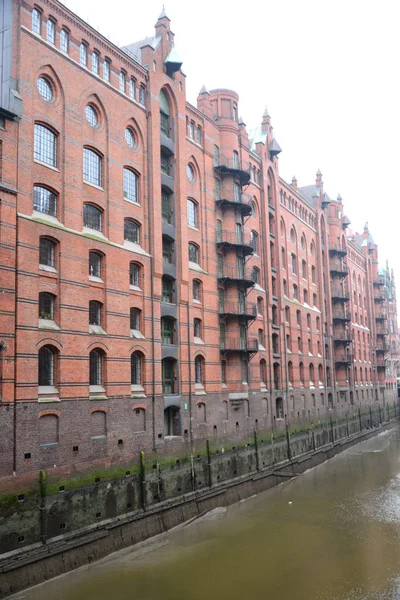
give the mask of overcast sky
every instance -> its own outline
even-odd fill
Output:
[[[394,0],[345,0],[326,1],[317,0],[235,1],[201,0],[198,4],[192,0],[167,0],[165,7],[175,36],[175,46],[183,62],[183,70],[187,78],[188,100],[194,104],[203,82],[207,88],[227,87],[239,92],[239,114],[250,129],[260,123],[264,107],[268,106],[276,138],[283,150],[279,158],[280,175],[288,181],[296,174],[299,186],[313,183],[318,167],[322,171],[325,191],[334,199],[340,193],[353,230],[360,232],[366,220],[379,249],[380,263],[384,265],[387,258],[400,278],[398,183],[400,175],[400,95],[399,86],[400,36],[400,4]],[[124,45],[153,34],[155,22],[162,8],[162,2],[150,0],[63,0],[66,5],[117,45]]]

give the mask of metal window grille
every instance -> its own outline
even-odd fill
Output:
[[[57,209],[56,205],[57,203],[57,198],[55,194],[49,190],[45,188],[38,186],[34,186],[34,197],[33,208],[37,211],[51,216],[56,217]]]
[[[138,178],[136,174],[129,169],[124,168],[124,198],[133,202],[138,203]]]
[[[174,244],[175,243],[163,237],[162,245],[163,257],[163,262],[171,264],[173,263]]]
[[[172,280],[167,279],[163,278],[162,283],[162,301],[164,302],[171,303],[173,302],[174,290],[174,285]]]
[[[60,47],[61,51],[67,54],[68,54],[69,48],[69,33],[64,29],[62,29],[60,33]]]
[[[130,285],[131,285],[139,287],[140,268],[139,265],[135,264],[136,263],[131,263],[130,268]]]
[[[189,261],[199,264],[199,252],[198,247],[193,244],[189,244]]]
[[[87,46],[85,43],[81,43],[80,48],[80,64],[84,65],[85,67],[87,64]]]
[[[52,349],[47,346],[43,346],[39,351],[38,361],[39,365],[38,382],[39,386],[54,386],[54,353]]]
[[[134,352],[131,357],[131,384],[134,385],[141,385],[141,356],[136,352]]]
[[[102,181],[102,177],[101,158],[97,153],[92,150],[88,148],[84,148],[83,176],[85,182],[91,183],[95,185],[101,186]]]
[[[110,64],[109,60],[106,59],[103,64],[103,77],[105,81],[109,82],[110,80]]]
[[[160,122],[161,132],[168,137],[170,136],[170,124],[169,115],[168,115],[162,111],[160,111]]]
[[[188,225],[193,227],[197,227],[197,207],[196,203],[192,200],[188,199],[187,203],[188,221]]]
[[[161,332],[162,344],[167,345],[171,345],[175,343],[175,324],[173,320],[169,318],[161,318]]]
[[[125,93],[126,83],[126,78],[125,73],[121,71],[119,75],[119,88],[121,92]]]
[[[100,352],[96,350],[92,350],[90,354],[90,385],[102,385],[102,356]]]
[[[45,101],[49,101],[52,99],[53,95],[52,88],[48,80],[43,77],[40,77],[37,82],[37,84],[38,90],[41,96]]]
[[[141,313],[140,309],[136,308],[131,308],[130,311],[130,329],[140,331],[140,321]]]
[[[131,129],[127,128],[125,131],[125,140],[129,147],[133,148],[135,145],[135,138],[133,133]]]
[[[101,256],[96,252],[90,252],[89,255],[89,275],[92,276],[97,277],[101,277]]]
[[[39,264],[54,267],[55,243],[45,238],[40,238],[39,260]]]
[[[197,318],[195,318],[194,321],[194,337],[201,337],[201,320]]]
[[[53,44],[55,43],[55,24],[53,20],[49,19],[48,18],[46,30],[47,40],[47,41]]]
[[[135,99],[136,93],[136,84],[134,79],[132,77],[129,82],[129,94],[132,99]]]
[[[202,384],[202,360],[200,357],[196,357],[195,360],[195,383],[198,384]]]
[[[34,129],[34,159],[52,166],[56,166],[56,135],[51,130],[44,126],[39,124],[35,124]]]
[[[169,176],[171,175],[171,163],[170,156],[164,152],[161,152],[161,171],[165,174]]]
[[[145,90],[144,86],[140,86],[139,91],[139,100],[140,104],[144,105],[145,103]]]
[[[84,226],[98,231],[102,231],[102,213],[99,209],[94,206],[89,204],[84,204],[84,211],[83,216]]]
[[[91,325],[95,325],[100,326],[101,324],[101,303],[97,301],[90,301],[89,304],[89,324]]]
[[[97,52],[93,52],[92,55],[92,72],[96,74],[98,74],[99,70],[99,56]]]
[[[90,105],[87,105],[85,111],[85,115],[88,122],[93,128],[97,125],[98,121],[96,110]]]
[[[199,282],[195,280],[194,282],[193,280],[193,299],[198,300],[200,300],[200,286]]]
[[[40,35],[41,31],[41,15],[39,11],[35,7],[32,12],[32,31]]]
[[[162,219],[164,223],[172,224],[172,221],[171,197],[168,192],[163,189],[162,192]]]
[[[125,219],[124,224],[124,238],[125,240],[133,243],[140,244],[140,226],[133,221],[129,219]]]
[[[39,318],[43,319],[54,320],[54,295],[44,292],[39,294]]]

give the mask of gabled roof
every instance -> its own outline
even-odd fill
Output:
[[[259,143],[267,144],[268,134],[268,132],[262,130],[261,126],[260,126],[253,129],[249,130],[248,134],[249,138],[250,148],[252,152],[256,152],[256,145]]]
[[[315,207],[316,205],[316,197],[319,197],[320,193],[316,185],[315,184],[313,185],[298,187],[297,190],[300,194],[302,196],[310,203]]]
[[[128,45],[121,48],[125,52],[130,55],[138,62],[143,65],[142,60],[142,53],[141,49],[146,46],[150,46],[155,50],[160,42],[162,37],[158,35],[157,36],[147,37],[134,43]]]

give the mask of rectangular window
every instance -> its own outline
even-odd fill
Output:
[[[172,216],[171,199],[171,195],[163,189],[162,190],[162,218],[163,222],[168,224],[172,224]]]
[[[189,244],[189,261],[199,264],[199,251],[197,246],[193,244]]]
[[[81,43],[80,48],[80,63],[81,65],[86,66],[87,64],[87,46],[85,43]]]
[[[298,299],[298,289],[296,285],[293,285],[293,299]]]
[[[170,279],[163,278],[162,283],[162,302],[171,303],[173,303],[174,289],[174,284],[172,280]]]
[[[101,157],[97,153],[92,150],[88,148],[84,148],[83,174],[83,178],[85,182],[91,183],[98,186],[101,186],[102,180]]]
[[[43,319],[54,320],[54,295],[47,293],[43,292],[39,294],[39,318]]]
[[[161,336],[163,345],[175,345],[175,330],[174,321],[171,319],[163,318],[161,322]]]
[[[96,325],[100,326],[101,324],[101,303],[97,301],[90,301],[89,304],[89,324],[92,325]]]
[[[34,8],[32,12],[32,31],[40,35],[41,33],[41,14],[38,9]]]
[[[234,184],[233,190],[234,192],[234,202],[240,203],[241,201],[241,189],[239,184],[235,183]]]
[[[129,82],[129,92],[130,98],[135,99],[136,93],[136,87],[135,89],[136,84],[134,79],[132,77]]]
[[[164,263],[173,264],[174,244],[174,243],[163,237],[162,243],[163,261]]]
[[[233,164],[234,168],[239,168],[239,156],[237,151],[233,151]]]
[[[138,203],[138,178],[136,174],[132,171],[130,169],[124,168],[124,198],[133,202]]]
[[[199,144],[201,144],[201,128],[199,125],[196,130],[196,142]]]
[[[126,85],[126,76],[124,72],[122,71],[121,70],[119,77],[119,88],[121,92],[125,93]]]
[[[217,201],[221,199],[221,183],[219,179],[216,179],[215,182],[215,200]]]
[[[196,203],[192,200],[188,199],[187,203],[188,219],[188,225],[192,227],[197,228],[197,207]]]
[[[56,166],[56,135],[51,130],[44,126],[39,124],[35,124],[34,129],[34,160],[42,162],[51,166]]]
[[[292,254],[291,258],[292,260],[292,270],[293,274],[296,274],[297,271],[296,266],[296,256]]]
[[[100,73],[99,72],[99,55],[97,52],[93,52],[92,57],[92,72],[96,74]]]
[[[213,161],[214,167],[217,167],[219,164],[219,147],[215,145],[214,146],[214,150]]]
[[[170,157],[169,155],[162,151],[161,152],[161,171],[168,176],[171,176],[171,162]]]
[[[311,269],[312,279],[312,283],[315,283],[315,266],[312,266]]]
[[[143,85],[141,85],[139,89],[139,101],[144,107],[145,101],[145,89]]]
[[[140,331],[141,326],[140,323],[140,319],[141,313],[140,309],[136,308],[131,308],[130,311],[130,329],[138,331]]]
[[[39,264],[55,268],[55,244],[51,240],[44,238],[40,238],[39,260]]]
[[[100,278],[101,276],[101,256],[96,252],[90,252],[89,255],[89,275],[91,276]]]
[[[131,263],[130,268],[130,285],[134,286],[139,287],[139,280],[140,270],[139,265],[135,264],[136,263]]]
[[[302,276],[305,280],[307,276],[307,268],[306,261],[304,260],[302,260]]]
[[[195,128],[194,123],[192,120],[189,125],[189,135],[190,139],[194,139],[194,130]]]

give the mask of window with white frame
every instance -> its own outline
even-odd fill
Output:
[[[98,231],[102,232],[102,211],[94,205],[90,204],[84,204],[83,211],[83,223],[85,227]]]
[[[103,63],[103,79],[108,82],[110,81],[110,61],[107,59],[105,59]]]
[[[129,94],[130,98],[135,99],[136,95],[136,83],[134,78],[131,78],[129,82]]]
[[[57,197],[55,193],[48,189],[41,186],[34,186],[33,193],[33,206],[34,210],[51,216],[56,217],[57,215]]]
[[[52,86],[51,85],[47,78],[43,77],[39,77],[37,81],[37,85],[39,93],[44,100],[48,102],[52,100],[53,96]]]
[[[56,43],[55,42],[56,25],[53,19],[48,19],[46,27],[46,33],[47,41],[52,44]]]
[[[99,73],[99,55],[95,50],[92,54],[92,72],[96,74],[97,76]]]
[[[193,200],[188,198],[187,203],[188,221],[188,225],[192,227],[197,228],[198,226],[197,203]]]
[[[137,244],[140,244],[140,225],[136,222],[130,219],[124,219],[124,240],[130,242]]]
[[[125,93],[126,87],[126,75],[124,71],[121,71],[119,75],[119,88],[121,92]]]
[[[130,169],[124,167],[123,175],[124,173],[124,198],[128,200],[133,202],[138,203],[138,178],[137,174]]]
[[[62,29],[60,33],[60,49],[63,53],[68,54],[69,50],[69,33],[66,29]]]
[[[34,8],[32,12],[32,31],[40,35],[41,33],[41,14],[39,10],[35,8]]]
[[[86,183],[90,183],[101,187],[102,183],[102,161],[101,157],[98,153],[93,150],[89,148],[84,148],[83,155],[83,178]]]
[[[83,42],[80,45],[80,64],[84,66],[87,66],[87,44]]]

